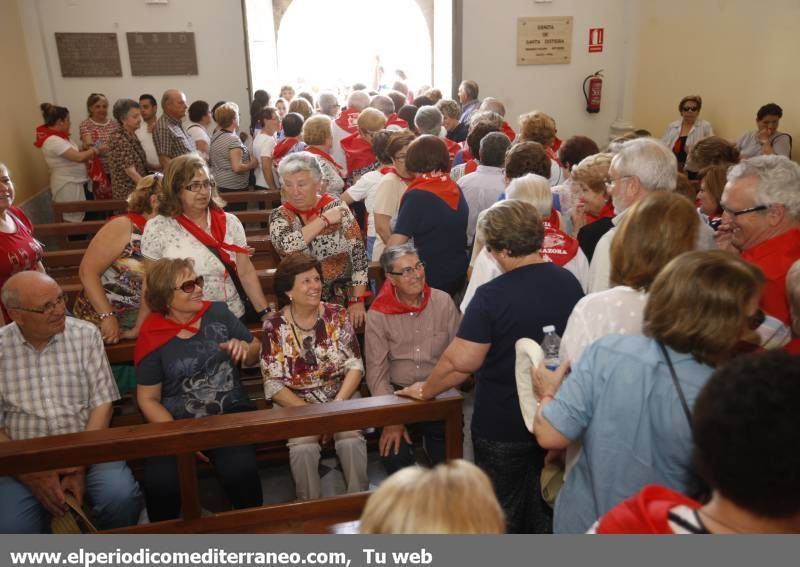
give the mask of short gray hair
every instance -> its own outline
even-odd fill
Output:
[[[453,100],[447,99],[442,99],[437,102],[435,106],[442,112],[443,116],[456,119],[460,118],[461,110],[461,105],[457,102]]]
[[[751,158],[733,166],[728,172],[727,178],[728,184],[743,177],[755,177],[759,180],[756,198],[757,204],[768,205],[781,204],[795,220],[800,220],[800,166],[785,156],[775,155],[766,155]]]
[[[22,300],[18,289],[14,288],[13,284],[8,286],[8,280],[0,292],[0,299],[6,308],[17,308],[22,306]]]
[[[335,118],[339,109],[339,104],[337,96],[330,92],[322,92],[318,98],[318,104],[320,112],[327,115]]]
[[[495,127],[500,130],[504,121],[503,117],[499,114],[493,111],[487,110],[477,110],[471,116],[469,122],[469,130],[473,129],[478,123],[486,123]]]
[[[358,90],[351,93],[348,98],[347,102],[347,106],[352,109],[360,111],[368,107],[370,102],[369,96],[366,92],[362,90]]]
[[[130,110],[139,108],[140,106],[138,102],[132,99],[119,99],[114,103],[112,113],[115,119],[121,124],[127,117]]]
[[[433,106],[423,106],[418,110],[414,119],[414,124],[420,132],[420,134],[428,134],[436,136],[439,136],[443,120],[443,116],[440,110]]]
[[[391,98],[385,95],[378,94],[372,97],[369,106],[376,109],[380,111],[388,118],[391,114],[395,113],[395,105]]]
[[[553,201],[552,193],[548,179],[533,173],[529,173],[521,177],[513,179],[506,188],[506,198],[524,201],[533,205],[541,217],[544,219],[550,218]]]
[[[795,335],[800,335],[800,260],[796,260],[787,272],[786,283],[786,292],[790,307],[792,330]]]
[[[485,97],[479,107],[479,110],[485,110],[492,111],[498,114],[503,117],[505,117],[506,110],[502,102],[496,98],[492,97]]]
[[[413,244],[408,242],[400,245],[390,246],[385,247],[380,257],[380,263],[385,275],[394,270],[393,269],[394,261],[404,256],[413,254],[419,256],[418,251]]]
[[[280,177],[283,178],[287,175],[303,172],[309,172],[314,179],[319,182],[322,178],[322,172],[315,156],[308,152],[303,151],[290,154],[281,160],[278,169]]]
[[[612,160],[611,165],[621,177],[626,176],[635,176],[647,191],[674,191],[677,183],[677,160],[672,151],[659,141],[652,138],[639,138],[624,143],[619,151]]]
[[[479,147],[479,161],[481,165],[496,167],[501,167],[503,166],[506,153],[511,144],[507,136],[501,132],[490,132],[481,139]]]

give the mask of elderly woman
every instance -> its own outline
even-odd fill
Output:
[[[448,175],[450,159],[446,144],[436,136],[423,135],[410,144],[407,151],[406,168],[416,176],[402,196],[394,231],[388,242],[389,246],[403,244],[413,238],[421,259],[428,267],[427,278],[431,286],[446,292],[452,296],[460,292],[464,285],[469,258],[466,249],[467,242],[468,206],[459,187]]]
[[[193,138],[197,150],[203,158],[209,160],[210,144],[210,138],[208,128],[212,121],[212,118],[208,102],[201,100],[196,100],[188,107],[188,115],[191,122],[187,128],[187,133]]]
[[[778,132],[779,122],[783,114],[782,108],[774,103],[769,103],[759,109],[756,116],[756,122],[757,130],[748,132],[740,136],[736,142],[736,146],[740,153],[742,159],[763,155],[781,155],[791,158],[792,140],[790,134]]]
[[[697,197],[699,204],[699,210],[703,219],[708,223],[710,227],[716,231],[722,223],[722,218],[723,210],[721,204],[721,200],[727,179],[728,165],[714,165],[703,169],[700,173],[700,187]]]
[[[557,153],[558,159],[562,166],[565,176],[563,183],[553,188],[554,200],[554,205],[565,217],[565,231],[574,236],[578,229],[574,228],[570,216],[573,208],[579,200],[579,191],[572,177],[572,171],[582,161],[589,156],[598,154],[600,150],[597,145],[592,139],[585,136],[576,135],[569,138],[561,145]]]
[[[548,177],[551,187],[559,186],[563,181],[565,177],[558,160],[554,146],[557,131],[555,121],[552,117],[540,111],[532,111],[519,117],[520,132],[519,141],[531,141],[540,143],[544,147],[550,161],[550,173]]]
[[[378,261],[386,244],[389,240],[395,225],[402,197],[414,176],[407,169],[406,162],[408,147],[416,137],[409,131],[390,132],[383,157],[376,153],[383,165],[377,171],[381,176],[374,190],[372,205],[366,203],[370,220],[374,222],[374,230],[375,240],[370,259],[374,261]],[[383,158],[389,161],[384,163]]]
[[[740,155],[739,151],[734,144],[723,138],[716,136],[711,136],[700,141],[690,149],[685,166],[685,171],[690,180],[696,180],[702,170],[713,165],[732,165],[740,162]]]
[[[270,218],[270,235],[273,246],[282,258],[296,253],[308,253],[321,262],[323,278],[322,301],[347,306],[354,325],[360,328],[364,322],[368,263],[364,245],[357,222],[346,206],[340,200],[322,191],[322,172],[316,157],[306,151],[287,156],[280,162],[279,171],[286,196],[282,206],[272,211]]]
[[[494,494],[490,480],[478,467],[461,459],[438,465],[432,469],[420,467],[407,468],[385,480],[370,497],[361,516],[359,533],[366,534],[501,534],[505,532],[503,512]]]
[[[521,338],[528,337],[540,342],[543,336],[542,326],[554,325],[561,334],[574,306],[583,295],[580,284],[568,271],[542,258],[541,249],[544,238],[544,227],[535,206],[519,200],[508,200],[499,203],[486,211],[478,226],[490,254],[504,272],[501,276],[478,288],[464,315],[456,337],[446,350],[426,381],[417,383],[400,391],[400,395],[426,400],[462,382],[473,373],[476,381],[475,405],[471,429],[476,464],[490,476],[505,514],[509,533],[546,532],[550,530],[549,510],[539,494],[539,477],[545,454],[525,426],[518,400],[515,375],[515,344]],[[538,301],[530,300],[534,289]]]
[[[381,256],[381,263],[387,278],[368,312],[365,336],[366,374],[371,395],[390,395],[395,391],[424,380],[432,371],[445,349],[455,337],[460,319],[460,315],[450,297],[445,293],[428,285],[425,276],[425,267],[412,244],[386,247]],[[384,428],[379,441],[379,451],[388,475],[415,462],[414,451],[410,441],[409,430],[421,433],[429,456],[435,464],[445,459],[445,442],[443,422],[427,422],[410,425],[391,425]]]
[[[0,161],[0,289],[13,274],[21,271],[32,270],[45,271],[41,261],[43,254],[42,244],[33,237],[33,225],[21,209],[13,206],[15,191],[8,167]],[[12,321],[0,300],[0,326]]]
[[[323,176],[324,192],[340,196],[344,187],[344,182],[343,178],[344,172],[341,165],[337,163],[329,153],[333,145],[332,124],[331,118],[323,114],[316,114],[304,122],[302,133],[303,140],[307,146],[306,151],[316,156],[319,165]]]
[[[698,95],[691,95],[683,97],[680,101],[678,108],[682,119],[670,123],[661,141],[668,147],[671,148],[677,159],[679,170],[683,170],[691,147],[701,140],[714,134],[710,123],[698,118],[702,105],[702,98]]]
[[[217,123],[218,128],[211,140],[209,148],[209,161],[214,178],[221,193],[247,190],[249,186],[249,173],[258,166],[258,160],[251,158],[250,151],[237,134],[239,126],[239,108],[235,103],[227,102],[219,107],[215,112],[214,118]],[[237,203],[236,206],[229,206],[230,210],[246,209],[246,203]]]
[[[241,363],[251,365],[258,363],[261,345],[223,303],[203,301],[203,277],[196,274],[191,259],[162,258],[148,270],[145,297],[151,311],[144,323],[135,350],[138,405],[148,422],[154,423],[247,411],[255,409],[241,383],[237,366]],[[197,456],[206,463],[210,460],[229,500],[235,509],[261,506],[262,490],[256,462],[255,449],[251,444],[210,449]],[[151,521],[160,521],[179,517],[181,502],[180,487],[175,457],[165,456],[146,459],[144,484],[148,514]]]
[[[581,247],[587,257],[591,261],[597,243],[604,234],[613,227],[612,220],[615,214],[606,183],[611,162],[613,156],[609,153],[600,153],[585,158],[572,169],[571,176],[573,187],[577,188],[577,200],[570,211],[573,233],[576,234]]]
[[[261,364],[266,398],[283,407],[295,407],[350,399],[355,396],[364,372],[357,337],[347,312],[343,307],[323,301],[323,271],[319,261],[308,254],[297,254],[283,259],[276,271],[274,285],[280,308],[265,320]],[[319,435],[289,439],[290,464],[298,498],[302,500],[320,498],[320,480],[318,470],[321,449]],[[323,443],[332,435],[343,470],[348,492],[360,492],[368,488],[366,442],[360,431],[328,432],[321,437]]]
[[[289,102],[288,111],[290,113],[299,113],[305,121],[310,118],[314,112],[313,106],[309,101],[302,97],[298,96]]]
[[[386,127],[387,123],[386,115],[374,108],[366,108],[359,113],[357,121],[358,130],[341,141],[341,147],[345,154],[346,159],[347,181],[348,186],[354,184],[362,175],[379,167],[379,163],[372,150],[371,143],[374,134]]]
[[[139,103],[131,99],[119,99],[114,105],[113,114],[120,126],[111,136],[109,140],[107,158],[111,175],[112,193],[114,199],[125,199],[130,195],[147,172],[146,155],[141,143],[136,133],[142,122]]]
[[[110,171],[107,156],[112,135],[119,127],[117,121],[111,120],[108,116],[109,100],[101,93],[91,93],[86,102],[88,117],[79,124],[79,132],[82,149],[86,150],[92,147],[96,147],[99,153],[99,160],[103,173],[109,177]],[[107,189],[96,186],[94,191],[101,194]],[[97,181],[93,175],[92,181]]]
[[[253,320],[267,313],[267,303],[259,280],[250,258],[251,251],[247,246],[244,229],[236,216],[223,211],[224,201],[220,198],[205,162],[198,154],[185,154],[172,160],[165,173],[159,197],[158,214],[147,223],[141,239],[142,256],[147,260],[155,261],[163,257],[176,258],[191,257],[194,262],[194,268],[205,280],[205,297],[212,301],[225,301],[232,312],[238,317]]]
[[[80,201],[92,198],[85,163],[100,154],[100,148],[92,146],[82,152],[70,138],[71,123],[68,109],[43,102],[40,106],[45,124],[36,128],[36,138],[34,145],[40,149],[50,170],[50,189],[53,202]],[[68,222],[82,222],[85,213],[66,213],[63,218]]]
[[[688,252],[672,260],[657,276],[650,289],[644,315],[644,336],[605,336],[586,348],[567,380],[561,383],[564,374],[535,372],[534,387],[539,404],[534,421],[534,433],[540,446],[550,449],[564,448],[574,440],[582,440],[583,450],[560,491],[555,506],[554,531],[560,533],[583,533],[602,514],[649,483],[659,483],[680,492],[687,491],[692,448],[690,408],[715,367],[730,357],[735,344],[754,326],[764,277],[758,269],[733,255],[720,250],[707,252]]]

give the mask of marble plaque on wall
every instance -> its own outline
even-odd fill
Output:
[[[129,32],[126,33],[132,76],[141,76],[197,75],[198,71],[194,32]]]
[[[56,42],[62,77],[122,77],[122,72],[117,37],[117,33],[55,33]]]

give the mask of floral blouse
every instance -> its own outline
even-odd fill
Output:
[[[334,304],[322,303],[323,312],[310,333],[305,332],[286,320],[281,311],[275,312],[265,321],[262,342],[261,368],[264,381],[265,398],[270,399],[285,387],[291,389],[295,395],[309,403],[323,403],[333,400],[339,391],[347,372],[353,369],[363,371],[363,364],[355,331],[345,308]]]
[[[310,253],[321,262],[323,274],[323,285],[322,300],[345,305],[348,293],[349,286],[367,285],[368,262],[364,242],[356,219],[348,210],[340,224],[333,225],[325,229],[307,245],[303,238],[302,231],[304,224],[299,216],[282,206],[272,211],[270,219],[270,236],[272,244],[281,257],[303,252]],[[336,207],[345,207],[340,200],[336,199],[322,208],[323,212]]]
[[[121,127],[111,135],[107,157],[112,186],[113,199],[126,199],[135,189],[137,184],[126,174],[126,169],[132,166],[142,176],[147,174],[146,154],[137,136]]]

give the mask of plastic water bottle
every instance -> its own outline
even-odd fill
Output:
[[[559,354],[561,339],[555,330],[555,326],[551,325],[543,327],[544,334],[541,346],[544,352],[544,362],[546,367],[550,370],[556,370],[559,365]]]

